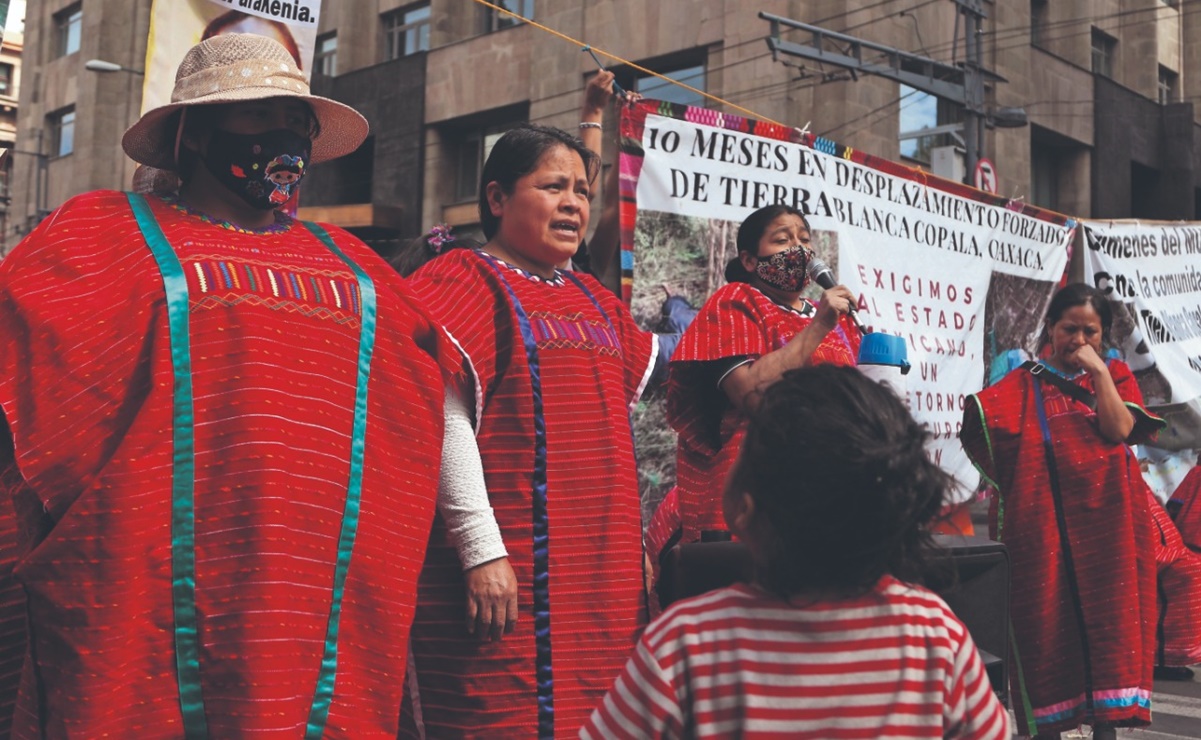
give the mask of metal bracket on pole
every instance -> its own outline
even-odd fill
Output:
[[[966,153],[965,168],[969,178],[982,155],[985,116],[984,82],[1006,82],[1005,78],[984,69],[980,38],[983,13],[982,0],[952,0],[968,18],[966,52],[966,61],[961,65],[949,64],[805,23],[763,12],[758,17],[769,21],[771,30],[766,42],[776,61],[782,54],[890,79],[964,107],[965,122],[954,126],[963,130]],[[783,29],[795,29],[810,35],[809,43],[783,40]],[[840,46],[840,50],[830,50],[830,46]]]

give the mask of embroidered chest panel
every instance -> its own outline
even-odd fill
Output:
[[[560,314],[544,311],[536,311],[529,314],[530,323],[539,350],[558,350],[562,349],[595,352],[616,357],[621,355],[620,343],[613,329],[603,320],[597,321],[591,320],[582,313]]]
[[[192,312],[225,307],[252,305],[352,326],[357,325],[361,315],[361,301],[357,280],[349,270],[322,266],[318,264],[306,265],[279,260],[251,257],[232,259],[227,255],[197,254],[180,257],[188,281]]]

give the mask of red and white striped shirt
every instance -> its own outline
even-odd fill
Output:
[[[736,585],[676,603],[648,628],[615,684],[581,732],[581,738],[713,737],[717,736],[845,738],[1009,738],[1009,715],[992,692],[976,648],[965,627],[935,593],[885,576],[869,594],[849,599],[796,607],[754,586]]]

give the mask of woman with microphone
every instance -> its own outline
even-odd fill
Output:
[[[667,401],[668,420],[679,435],[677,453],[678,494],[683,543],[700,540],[705,531],[724,531],[720,494],[726,475],[737,455],[746,426],[747,412],[757,407],[762,391],[791,369],[826,363],[853,367],[859,350],[860,334],[850,315],[857,299],[847,287],[838,284],[826,289],[817,304],[801,296],[809,281],[811,229],[803,214],[790,206],[772,205],[753,212],[740,225],[737,237],[738,254],[726,267],[727,283],[710,297],[682,337],[670,364]]]

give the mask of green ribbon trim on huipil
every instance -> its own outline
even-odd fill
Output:
[[[195,461],[193,397],[188,315],[189,299],[187,282],[180,262],[144,197],[131,193],[127,195],[136,220],[162,274],[168,313],[169,339],[173,370],[172,577],[172,587],[177,678],[185,736],[191,740],[203,740],[208,734],[200,677],[198,629],[196,608],[194,483]],[[356,274],[360,295],[361,318],[354,417],[347,496],[340,531],[332,596],[322,661],[304,736],[311,740],[322,737],[330,710],[336,678],[338,633],[346,579],[359,523],[367,412],[367,395],[377,322],[376,293],[372,279],[338,247],[322,227],[304,221],[305,227]]]

